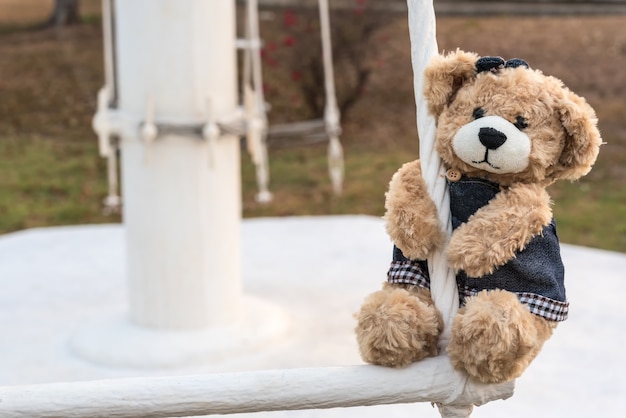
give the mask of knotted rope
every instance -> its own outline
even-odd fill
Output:
[[[419,154],[422,172],[430,195],[437,208],[440,224],[445,227],[448,237],[452,232],[450,206],[444,166],[435,148],[435,137],[436,123],[434,117],[429,114],[426,101],[423,95],[424,69],[434,55],[438,55],[438,47],[436,39],[436,21],[432,0],[407,0],[412,63],[414,74],[414,90],[417,112],[417,125],[420,144]],[[459,308],[459,300],[455,274],[448,266],[444,248],[435,252],[428,260],[432,300],[443,316],[444,328],[440,340],[440,350],[445,350],[450,338],[450,332],[453,319]],[[456,406],[438,404],[440,415],[445,418],[461,418],[470,416],[473,406]],[[474,384],[465,377],[463,390]],[[509,396],[508,390],[512,391],[511,385],[502,388],[502,393]]]

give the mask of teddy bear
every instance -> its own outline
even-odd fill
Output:
[[[558,179],[576,180],[589,172],[597,157],[602,142],[595,113],[586,100],[571,91],[558,79],[532,68],[522,59],[505,60],[500,57],[480,57],[474,53],[457,50],[446,55],[436,55],[425,68],[423,93],[430,113],[436,120],[435,147],[446,170],[453,233],[447,238],[422,175],[419,160],[404,164],[391,178],[385,202],[386,230],[394,245],[391,265],[382,288],[366,297],[356,317],[356,334],[361,356],[365,362],[392,367],[401,367],[439,353],[438,343],[443,327],[442,318],[431,297],[427,258],[436,250],[443,249],[449,267],[456,273],[460,307],[453,320],[446,352],[454,368],[483,383],[499,383],[518,378],[536,356],[559,322],[567,318],[569,306],[564,289],[564,270],[547,187]]]

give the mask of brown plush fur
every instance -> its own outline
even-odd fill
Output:
[[[503,70],[497,74],[485,73],[467,75],[466,61],[477,59],[474,54],[458,51],[445,57],[439,57],[425,70],[425,87],[424,94],[428,102],[450,103],[446,106],[431,106],[431,111],[437,120],[436,148],[443,161],[451,168],[457,169],[471,177],[482,177],[504,186],[516,183],[539,183],[545,186],[558,179],[576,179],[588,173],[596,159],[601,141],[595,113],[585,100],[565,88],[559,79],[543,75],[540,71],[521,68]],[[515,120],[516,115],[523,115],[529,124],[525,132],[533,139],[529,166],[522,173],[490,173],[467,164],[455,156],[451,145],[452,139],[460,127],[472,121],[472,111],[477,107],[482,107],[486,113],[501,116],[508,120]],[[455,89],[445,89],[437,86],[444,77],[440,73],[450,71],[451,63],[462,62],[452,70],[460,73],[455,79]]]
[[[458,50],[445,56],[436,56],[424,72],[424,93],[429,109],[437,123],[435,146],[446,167],[469,177],[481,178],[500,184],[501,192],[453,232],[446,249],[450,266],[456,271],[463,270],[471,277],[480,277],[505,264],[551,221],[550,197],[544,188],[558,179],[576,179],[588,173],[596,159],[601,142],[594,111],[584,100],[567,89],[560,80],[522,66],[476,73],[477,55]],[[455,368],[465,371],[473,378],[482,382],[503,382],[519,376],[539,352],[543,344],[551,335],[556,323],[531,314],[512,292],[493,290],[469,298],[454,320],[447,352]],[[386,284],[383,289],[369,296],[358,313],[357,338],[362,357],[366,362],[396,367],[436,354],[437,339],[441,331],[441,318],[426,289]],[[443,229],[438,220],[436,208],[427,191],[418,160],[403,165],[392,178],[386,198],[386,229],[395,244],[409,259],[425,259],[445,244]],[[520,129],[530,140],[528,162],[520,171],[494,172],[464,161],[455,152],[453,141],[460,129],[475,120],[473,113],[476,108],[511,123],[522,115],[527,125]]]
[[[526,307],[520,303],[516,295],[503,290],[481,291],[478,295],[468,299],[466,305],[460,309],[453,323],[450,342],[447,348],[447,352],[454,367],[464,371],[474,378],[484,383],[490,383],[506,381],[519,377],[539,352],[543,344],[552,334],[556,323],[547,321],[530,313]]]
[[[428,194],[425,183],[422,177],[419,161],[414,161],[405,164],[395,173],[390,182],[385,204],[386,212],[385,217],[387,221],[386,226],[388,234],[396,245],[401,248],[406,257],[413,259],[427,259],[435,249],[440,248],[446,238],[438,220],[436,207]]]
[[[358,322],[357,331],[357,339],[363,360],[371,363],[393,367],[402,367],[414,362],[437,354],[437,342],[443,327],[441,315],[432,302],[429,291],[415,286],[392,286],[386,283],[382,289],[368,296],[365,300],[361,310],[356,316]]]

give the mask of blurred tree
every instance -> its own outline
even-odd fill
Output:
[[[63,26],[78,23],[80,22],[79,4],[79,0],[55,0],[54,8],[51,15],[45,25],[49,27],[54,26]]]
[[[264,80],[267,97],[276,113],[283,115],[293,115],[287,119],[293,120],[323,117],[326,98],[324,87],[324,74],[319,23],[319,9],[315,6],[296,4],[292,7],[275,9],[277,16],[282,10],[282,19],[276,19],[274,30],[266,34],[264,47],[261,52],[264,65]],[[358,100],[363,95],[372,72],[382,65],[380,54],[385,47],[386,40],[383,31],[398,15],[382,6],[378,2],[363,0],[352,0],[341,3],[341,7],[331,8],[330,13],[334,75],[338,105],[343,120]],[[264,29],[269,30],[269,20]],[[297,90],[300,94],[293,94]],[[277,96],[284,96],[283,100]]]

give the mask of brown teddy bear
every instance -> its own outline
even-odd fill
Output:
[[[386,198],[386,228],[394,244],[393,259],[384,288],[367,297],[357,315],[357,338],[362,359],[369,363],[398,367],[438,354],[438,340],[443,327],[441,316],[431,299],[427,259],[435,249],[445,248],[449,266],[455,270],[461,307],[453,321],[447,352],[454,367],[482,383],[502,382],[517,378],[535,357],[558,323],[566,319],[568,308],[563,281],[564,273],[547,186],[559,179],[575,180],[588,173],[596,159],[601,143],[595,113],[585,100],[568,90],[559,80],[532,69],[521,59],[505,60],[499,57],[482,57],[458,50],[445,56],[435,56],[424,72],[424,95],[430,112],[436,119],[435,147],[446,168],[453,232],[448,242],[421,174],[419,161],[407,163],[397,171],[391,180]]]

